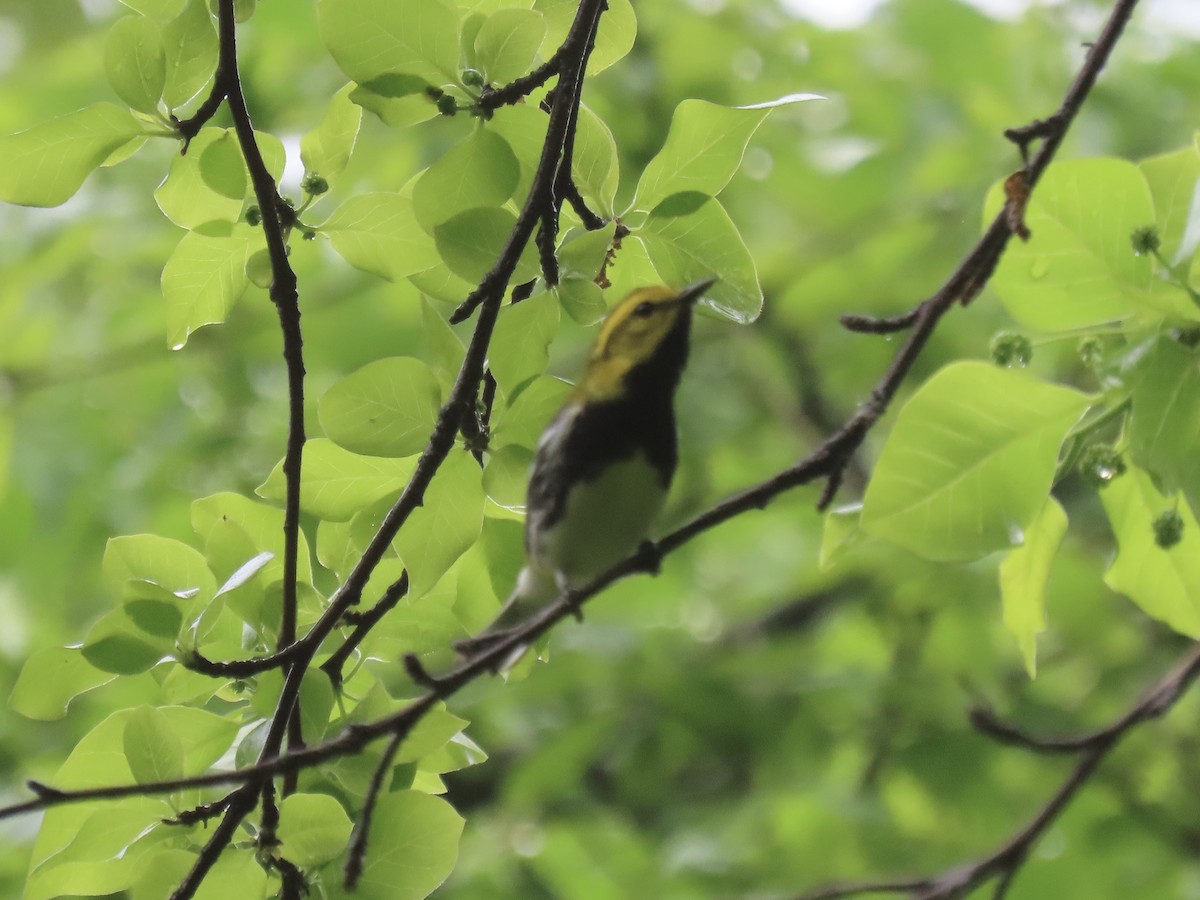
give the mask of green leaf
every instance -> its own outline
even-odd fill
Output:
[[[332,683],[325,673],[315,669],[309,669],[305,674],[301,684],[300,695],[300,708],[302,732],[307,743],[318,743],[324,736],[329,724],[330,715],[334,707],[335,699]]]
[[[372,822],[371,845],[357,891],[352,894],[345,894],[338,879],[330,896],[344,900],[420,900],[430,894],[448,877],[454,866],[464,821],[445,800],[409,789],[380,796]]]
[[[161,25],[176,17],[183,9],[185,0],[119,0],[123,5],[151,19]]]
[[[559,304],[552,293],[543,293],[527,299],[516,305],[509,305],[501,311],[489,349],[488,364],[500,388],[506,395],[514,392],[528,380],[543,373],[549,361],[549,345],[557,332],[559,321]]]
[[[245,196],[249,180],[248,173],[236,135],[232,129],[225,129],[222,137],[212,142],[201,150],[189,146],[189,155],[197,154],[199,175],[206,186],[220,195],[238,202],[239,208]]]
[[[1049,491],[1062,439],[1088,406],[1088,397],[1076,391],[1038,381],[1026,373],[977,362],[959,362],[941,369],[905,404],[881,454],[865,496],[862,523],[863,530],[933,561],[966,561],[1022,543]]]
[[[604,121],[586,106],[580,105],[572,165],[576,184],[584,198],[595,205],[594,211],[607,218],[612,218],[614,213],[614,202],[619,180],[619,156],[613,135]]]
[[[525,512],[527,486],[533,455],[529,449],[518,444],[509,444],[490,454],[483,473],[483,486],[488,499],[502,508],[521,513]]]
[[[437,379],[425,363],[411,357],[393,357],[372,362],[334,384],[319,400],[318,412],[322,427],[331,440],[347,450],[368,456],[405,457],[420,453],[432,431],[440,403],[440,388]]]
[[[139,877],[142,861],[161,835],[159,820],[171,813],[170,808],[161,799],[126,798],[98,809],[92,803],[70,810],[57,810],[47,815],[40,830],[34,858],[41,862],[32,866],[21,896],[26,900],[45,900],[66,896],[92,897],[119,894]],[[41,840],[46,834],[54,834],[60,840],[52,855],[44,856],[48,845]],[[119,746],[114,756],[120,757]]]
[[[133,710],[126,721],[124,733],[124,753],[136,782],[142,784],[178,779],[183,775],[184,746],[180,738],[162,713],[154,707],[143,705]]]
[[[427,358],[437,375],[448,385],[452,384],[461,366],[465,353],[465,349],[462,342],[449,325],[444,317],[428,299],[422,298],[422,321],[424,329],[424,346]]]
[[[282,581],[284,552],[283,528],[284,510],[229,492],[222,492],[193,502],[191,508],[192,527],[206,542],[206,554],[215,567],[216,563],[213,559],[213,544],[224,533],[250,540],[248,546],[239,545],[240,549],[234,557],[220,560],[219,574],[227,577],[261,551],[270,551],[275,558],[264,567],[262,582]],[[312,569],[306,536],[301,531],[299,538],[298,579],[305,584],[312,584]]]
[[[443,463],[425,494],[423,505],[414,512],[394,542],[395,548],[408,569],[410,577],[409,601],[415,601],[427,592],[450,567],[478,538],[482,524],[484,497],[479,466],[470,454],[455,449]]]
[[[585,326],[594,325],[604,317],[607,311],[607,305],[602,291],[596,283],[590,279],[568,276],[561,280],[554,290],[562,307],[575,322]]]
[[[232,897],[246,898],[252,900],[268,897],[268,873],[253,850],[242,850],[234,848],[227,848],[205,876],[194,896],[194,900],[225,900]]]
[[[1163,257],[1173,265],[1187,262],[1192,258],[1200,242],[1200,234],[1192,234],[1184,244],[1191,212],[1198,199],[1197,189],[1200,185],[1200,153],[1194,145],[1183,149],[1143,160],[1139,166],[1151,192],[1155,214],[1154,223],[1160,238]]]
[[[282,843],[281,854],[291,862],[304,868],[319,866],[338,857],[344,850],[353,826],[342,805],[330,795],[296,793],[284,798],[281,804],[278,836]]]
[[[601,228],[590,231],[580,228],[572,228],[564,236],[558,250],[558,258],[561,272],[565,277],[573,276],[590,281],[597,279],[606,262],[614,241],[616,222],[610,222]]]
[[[126,597],[127,586],[132,582],[143,582],[158,586],[168,593],[162,598],[200,596],[204,598],[211,597],[216,588],[216,581],[201,553],[185,543],[153,534],[114,537],[107,542],[102,563],[102,574],[108,590],[115,597]]]
[[[354,148],[362,117],[362,109],[349,98],[354,85],[347,85],[336,93],[332,99],[325,115],[317,127],[303,136],[300,145],[301,158],[306,172],[320,175],[331,182],[347,165]]]
[[[406,484],[415,467],[415,458],[398,459],[359,455],[348,451],[327,439],[312,439],[307,442],[302,465],[301,508],[323,520],[347,521],[363,508],[384,497],[398,493]],[[285,499],[285,482],[281,460],[257,492],[262,497],[280,502]]]
[[[469,282],[477,283],[495,264],[507,244],[517,218],[506,209],[491,207],[477,207],[460,213],[435,228],[434,233],[438,254],[453,273]],[[518,263],[513,279],[517,283],[537,277],[538,272],[535,252],[531,241],[526,247]]]
[[[1200,637],[1200,529],[1190,507],[1162,495],[1154,486],[1148,474],[1134,467],[1099,492],[1117,541],[1118,553],[1104,577],[1105,583],[1114,590],[1125,594],[1146,613],[1181,633],[1193,638]],[[1168,550],[1156,545],[1152,523],[1160,513],[1177,507],[1183,522],[1182,539]]]
[[[210,81],[217,65],[219,44],[215,28],[206,0],[189,0],[178,15],[164,26],[162,34],[166,57],[166,80],[163,95],[169,109],[177,109],[198,94]]]
[[[564,404],[572,389],[572,384],[546,375],[533,380],[514,397],[510,397],[507,406],[494,417],[491,446],[496,449],[512,443],[531,449],[534,448],[542,433],[560,407]]]
[[[647,163],[639,181],[631,209],[651,210],[670,195],[685,192],[698,192],[713,197],[724,188],[739,167],[749,140],[774,107],[780,103],[816,99],[816,95],[794,95],[771,104],[763,104],[751,107],[724,107],[704,101],[691,99],[681,102],[675,109],[665,143],[657,155]]]
[[[87,662],[103,672],[122,675],[131,675],[147,671],[172,650],[172,642],[148,635],[134,624],[122,610],[115,610],[102,617],[89,631],[82,648],[82,653]]]
[[[609,0],[595,39],[595,46],[589,61],[587,75],[594,76],[621,59],[632,49],[637,34],[637,20],[630,0]],[[533,7],[545,17],[547,28],[547,34],[542,46],[542,56],[548,58],[563,41],[575,17],[578,7],[576,0],[536,0]]]
[[[433,86],[453,83],[457,80],[459,64],[458,20],[456,8],[440,0],[320,0],[317,7],[321,36],[337,64],[354,81],[364,85],[382,74],[397,73],[417,76]]]
[[[372,90],[365,86],[358,86],[351,91],[350,98],[355,104],[372,113],[387,126],[396,128],[407,127],[437,117],[439,113],[434,100],[424,92],[393,98]]]
[[[999,568],[1004,624],[1017,640],[1029,678],[1036,677],[1036,636],[1045,630],[1045,595],[1050,569],[1068,525],[1066,513],[1053,497],[1048,497],[1045,504],[1026,531],[1024,543],[1010,551]]]
[[[47,647],[36,651],[25,660],[8,700],[9,708],[28,718],[43,721],[55,720],[65,715],[72,700],[79,695],[111,681],[115,676],[94,667],[86,660],[79,647]]]
[[[160,209],[175,224],[187,229],[202,231],[211,236],[229,235],[242,212],[242,194],[234,197],[218,192],[201,173],[201,161],[210,147],[223,144],[238,154],[237,162],[241,165],[241,157],[236,148],[236,138],[232,130],[210,127],[205,127],[192,139],[187,155],[176,154],[172,157],[167,177],[155,190],[154,197]]]
[[[320,232],[328,235],[335,250],[348,262],[357,268],[393,281],[427,270],[438,263],[437,252],[433,242],[418,226],[410,200],[397,194],[385,193],[370,193],[351,197],[340,206],[320,228]]]
[[[1077,159],[1051,165],[1037,185],[1026,210],[1025,221],[1033,235],[1028,242],[1011,241],[990,282],[1008,310],[1019,322],[1033,329],[1058,331],[1098,325],[1132,316],[1145,301],[1153,276],[1150,256],[1135,256],[1130,245],[1130,233],[1155,221],[1153,200],[1145,179],[1135,164],[1115,159]],[[1002,184],[992,187],[985,202],[984,221],[988,225],[1005,203]]]
[[[447,711],[443,704],[433,708],[418,723],[400,747],[396,755],[396,763],[415,762],[440,750],[469,724],[467,720],[460,718]]]
[[[57,206],[71,197],[91,172],[102,164],[112,152],[142,133],[142,127],[128,110],[110,103],[100,103],[54,119],[23,132],[0,137],[0,200],[19,205],[44,207]]]
[[[821,571],[833,568],[852,550],[864,542],[865,536],[861,528],[861,519],[862,505],[856,503],[833,509],[826,513],[823,524],[821,545],[818,558]]]
[[[518,104],[497,109],[487,125],[487,129],[503,138],[518,161],[519,167],[519,177],[511,195],[521,201],[528,196],[541,155],[546,125],[546,114],[531,104]],[[579,152],[578,136],[575,153]]]
[[[497,85],[502,85],[526,73],[531,67],[546,34],[546,24],[541,14],[535,11],[517,8],[506,8],[489,15],[475,37],[474,46],[477,64],[484,72],[488,82]]]
[[[419,177],[413,189],[412,202],[416,217],[422,228],[432,234],[436,226],[473,207],[499,207],[511,197],[518,181],[519,165],[516,157],[504,138],[487,129],[478,129],[466,139],[453,147]]]
[[[160,28],[151,20],[141,16],[127,16],[117,21],[110,30],[105,44],[105,69],[110,84],[119,97],[133,109],[149,114],[156,114],[166,79],[166,59]]]
[[[1172,340],[1164,338],[1157,341],[1139,365],[1139,374],[1134,387],[1130,429],[1131,451],[1134,460],[1154,475],[1169,493],[1181,488],[1194,510],[1200,509],[1200,471],[1196,459],[1200,446],[1200,361],[1195,353]]]
[[[193,231],[185,235],[172,253],[163,270],[161,282],[163,294],[167,304],[168,345],[175,350],[181,349],[192,332],[204,325],[223,323],[234,303],[244,294],[249,282],[246,272],[247,263],[262,237],[247,226],[238,226],[229,237],[209,237]]]
[[[719,202],[702,193],[676,194],[661,203],[635,233],[642,242],[656,271],[665,283],[679,287],[715,275],[720,280],[705,292],[702,304],[739,324],[752,323],[762,310],[762,294],[753,260],[735,225]]]

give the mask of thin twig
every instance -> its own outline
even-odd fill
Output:
[[[369,610],[359,616],[352,633],[320,667],[330,679],[336,689],[340,689],[343,679],[343,670],[346,662],[365,638],[380,620],[409,592],[409,576],[406,568],[399,578],[388,587],[379,601]]]
[[[973,863],[962,865],[939,875],[911,881],[908,892],[913,900],[954,900],[992,879],[997,879],[998,896],[1002,896],[1033,848],[1051,824],[1060,816],[1076,793],[1085,785],[1111,750],[1137,725],[1165,715],[1200,675],[1200,642],[1197,642],[1136,702],[1108,727],[1074,740],[1074,746],[1057,752],[1076,752],[1079,757],[1078,762],[1060,787],[1031,820],[991,854]],[[881,882],[867,882],[824,889],[804,895],[797,900],[815,900],[833,897],[848,897],[883,890],[877,885],[905,883],[890,880]],[[1021,745],[1044,752],[1048,742],[1022,737]]]
[[[394,760],[403,739],[398,731],[389,742],[374,772],[350,842],[347,859],[343,869],[345,887],[352,892],[355,888],[362,873],[374,810],[387,778],[391,773]]]

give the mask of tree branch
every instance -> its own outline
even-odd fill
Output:
[[[1060,816],[1076,793],[1085,785],[1111,750],[1137,725],[1164,716],[1200,675],[1200,641],[1193,644],[1174,666],[1119,718],[1106,728],[1078,738],[1055,740],[1035,739],[1022,735],[1020,745],[1042,752],[1074,752],[1079,754],[1078,762],[1060,787],[1031,820],[991,854],[975,862],[957,867],[939,875],[906,881],[890,880],[833,886],[802,895],[798,900],[823,900],[886,891],[909,894],[912,900],[955,900],[992,879],[998,882],[996,895],[1001,897],[1046,829]]]

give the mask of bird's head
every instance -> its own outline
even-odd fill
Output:
[[[640,366],[658,361],[664,365],[663,377],[669,377],[672,389],[686,358],[688,331],[694,304],[716,280],[709,278],[680,289],[661,286],[636,289],[614,307],[604,322],[589,357],[587,370],[579,388],[592,399],[606,399],[619,396],[625,388],[624,379],[627,374]]]

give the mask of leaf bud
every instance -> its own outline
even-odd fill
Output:
[[[1157,229],[1151,226],[1135,229],[1132,233],[1130,239],[1133,252],[1139,256],[1149,253],[1155,253],[1161,248],[1161,240]]]
[[[1083,338],[1078,345],[1077,352],[1081,362],[1090,369],[1097,369],[1104,360],[1104,343],[1099,337],[1092,335]]]
[[[1154,519],[1152,526],[1154,533],[1155,543],[1162,549],[1169,549],[1179,543],[1182,538],[1183,526],[1183,521],[1177,510],[1167,510]]]
[[[250,205],[246,210],[244,216],[245,220],[250,226],[255,227],[259,226],[262,221],[262,215],[260,207],[256,205]]]
[[[1002,332],[995,336],[990,345],[990,351],[994,362],[998,365],[1006,367],[1026,367],[1032,358],[1033,348],[1029,338],[1021,334],[1010,332]]]
[[[325,193],[329,190],[329,183],[325,178],[314,172],[306,172],[301,182],[301,189],[306,193],[313,196],[318,196]]]
[[[484,83],[484,78],[482,72],[473,68],[465,68],[461,74],[461,81],[463,85],[470,87],[482,87]]]
[[[1086,448],[1079,461],[1078,466],[1081,475],[1095,488],[1102,488],[1115,479],[1125,474],[1127,466],[1120,453],[1110,445],[1097,444]]]
[[[444,116],[453,116],[457,113],[458,109],[457,103],[454,97],[447,94],[443,94],[437,98],[436,103],[437,108],[440,114]]]

